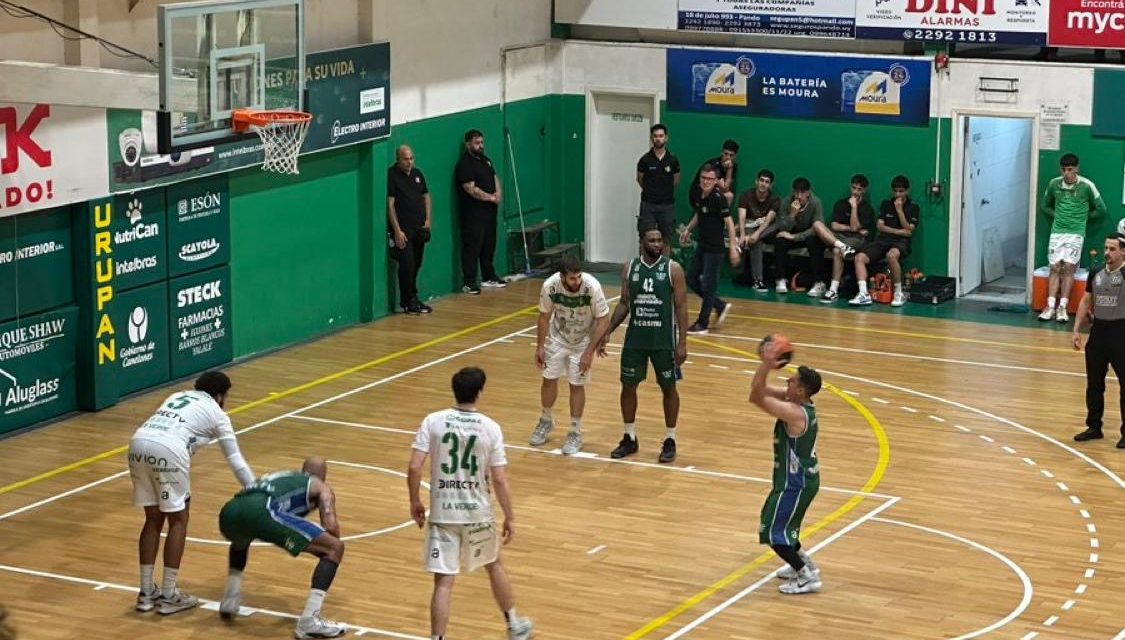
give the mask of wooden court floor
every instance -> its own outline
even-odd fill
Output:
[[[684,373],[678,459],[672,466],[655,463],[663,433],[658,390],[651,381],[642,387],[638,455],[624,462],[607,459],[620,436],[616,355],[596,362],[585,418],[585,456],[561,457],[561,428],[541,451],[525,446],[538,414],[538,375],[532,361],[538,280],[476,297],[452,296],[437,302],[432,317],[393,317],[233,366],[232,412],[244,454],[256,473],[294,467],[309,453],[327,456],[348,548],[323,613],[353,626],[352,637],[427,639],[431,578],[421,570],[421,533],[409,523],[404,472],[413,433],[424,414],[450,405],[449,376],[462,365],[482,365],[490,377],[480,406],[505,428],[517,516],[516,538],[504,551],[521,612],[535,619],[538,639],[949,638],[953,637],[1125,639],[1125,454],[1110,439],[1077,445],[1070,438],[1083,424],[1082,356],[1068,348],[1066,333],[743,300],[717,335],[691,339]],[[79,416],[0,443],[0,603],[7,606],[21,638],[286,638],[306,593],[313,560],[258,546],[251,551],[243,604],[255,612],[224,625],[213,609],[223,587],[226,563],[215,516],[236,485],[216,448],[205,449],[193,462],[193,510],[180,584],[210,604],[166,618],[132,612],[140,515],[131,505],[122,446],[168,390],[162,388],[97,414]],[[781,564],[756,542],[757,517],[771,471],[771,420],[746,402],[757,338],[779,329],[796,343],[796,362],[819,368],[828,384],[817,398],[823,488],[806,519],[803,541],[822,568],[823,592],[799,597],[780,595],[772,574]],[[505,636],[483,574],[471,574],[456,583],[450,639]],[[1108,384],[1107,434],[1117,425],[1116,380]],[[555,416],[565,417],[566,390],[562,391]]]

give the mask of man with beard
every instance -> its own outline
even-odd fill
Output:
[[[636,453],[638,448],[635,424],[637,405],[637,386],[646,378],[648,361],[652,363],[657,382],[662,391],[666,433],[658,460],[663,463],[672,462],[676,456],[676,430],[680,401],[676,385],[680,367],[687,358],[686,341],[687,319],[685,275],[680,265],[664,255],[665,243],[660,230],[652,227],[641,234],[641,256],[625,263],[621,275],[623,291],[598,350],[603,356],[610,333],[630,316],[621,356],[621,382],[620,403],[624,428],[623,438],[610,456],[617,459]]]
[[[1086,283],[1086,291],[1079,305],[1072,338],[1073,347],[1077,350],[1082,348],[1081,329],[1089,319],[1092,324],[1085,354],[1087,381],[1086,401],[1087,409],[1086,429],[1073,437],[1080,442],[1103,438],[1102,427],[1104,404],[1105,380],[1109,366],[1112,366],[1119,380],[1125,375],[1125,273],[1121,270],[1125,261],[1125,236],[1115,233],[1106,237],[1104,245],[1105,264],[1093,267]],[[1121,437],[1115,447],[1125,449],[1125,387],[1119,383],[1121,417],[1122,421]]]
[[[645,229],[658,228],[666,243],[672,238],[675,227],[675,204],[674,191],[680,180],[680,164],[677,158],[666,149],[668,134],[665,125],[657,123],[650,128],[651,149],[639,159],[637,166],[637,182],[641,188],[641,198],[638,222],[638,232],[643,233]],[[664,255],[668,255],[671,247],[664,245]]]
[[[461,233],[462,293],[480,295],[482,286],[488,288],[504,288],[505,284],[499,278],[494,265],[494,256],[496,245],[497,213],[501,195],[501,188],[492,162],[484,153],[483,135],[479,130],[471,129],[464,136],[465,150],[455,168],[454,174],[458,189]],[[477,283],[477,271],[479,261],[481,282]]]
[[[589,372],[597,347],[608,325],[609,309],[602,287],[595,277],[582,271],[581,261],[572,256],[566,256],[562,261],[559,271],[544,282],[540,296],[535,363],[542,372],[541,396],[542,412],[528,444],[535,446],[544,445],[554,425],[552,410],[558,395],[558,379],[566,373],[570,386],[570,420],[568,432],[562,451],[563,455],[574,455],[580,451],[582,444],[581,423],[585,402],[584,385],[589,381]]]

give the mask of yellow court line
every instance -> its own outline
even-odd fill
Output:
[[[911,338],[948,341],[1002,347],[1013,347],[1023,349],[1056,352],[1077,353],[1072,348],[1054,347],[1005,342],[1000,342],[992,340],[978,339],[885,329],[851,326],[845,327],[850,332],[880,334]],[[728,317],[733,318],[764,321],[775,324],[785,324],[818,328],[843,328],[833,323],[792,320],[773,317],[745,315],[731,313]]]
[[[229,411],[227,415],[234,415],[248,410],[327,383],[341,378],[394,360],[507,321],[536,310],[537,306],[531,306],[427,341],[413,346],[325,376],[271,395],[260,398],[239,406]],[[6,494],[126,452],[129,447],[127,445],[97,454],[20,481],[15,482],[0,488],[0,495]]]
[[[625,637],[625,640],[637,640],[644,637],[666,625],[674,619],[760,567],[776,555],[772,551],[767,551],[697,593]],[[884,429],[872,413],[862,404],[830,383],[825,382],[823,386],[855,409],[869,424],[878,442],[878,460],[875,468],[861,490],[865,493],[873,492],[884,476],[890,457],[890,446]],[[799,533],[802,540],[820,531],[857,507],[866,497],[857,494],[830,514]],[[751,353],[729,346],[692,337],[693,342],[734,353],[752,360],[756,359]]]

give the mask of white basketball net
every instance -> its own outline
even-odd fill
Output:
[[[264,161],[262,166],[263,170],[284,174],[294,175],[299,174],[298,165],[298,156],[302,145],[307,133],[311,119],[304,119],[296,121],[275,121],[262,125],[252,125],[250,128],[259,135],[263,143]]]

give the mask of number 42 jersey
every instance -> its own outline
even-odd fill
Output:
[[[431,467],[430,506],[430,522],[442,524],[468,524],[494,521],[489,486],[489,473],[492,468],[507,464],[501,429],[495,421],[480,413],[452,408],[430,414],[422,421],[412,448],[429,454]]]

